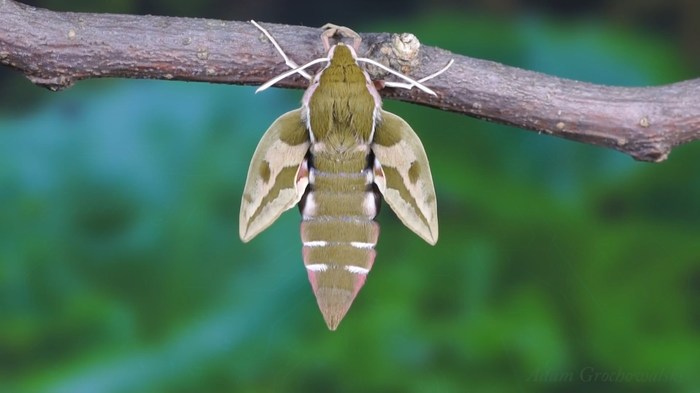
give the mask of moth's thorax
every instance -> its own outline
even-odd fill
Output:
[[[378,105],[370,90],[375,88],[362,69],[357,63],[349,47],[339,44],[332,51],[332,57],[328,66],[322,72],[308,102],[309,126],[316,142],[325,142],[327,149],[335,149],[339,151],[346,151],[357,144],[368,144],[373,134],[375,110]]]

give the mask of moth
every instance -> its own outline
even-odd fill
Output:
[[[320,310],[329,329],[335,330],[363,285],[375,259],[379,225],[374,219],[378,212],[382,197],[406,226],[432,246],[438,241],[438,226],[436,197],[428,160],[420,139],[407,123],[397,115],[383,110],[380,96],[368,73],[360,66],[359,62],[374,64],[404,79],[409,83],[385,82],[394,86],[409,88],[416,87],[430,94],[436,94],[420,83],[446,70],[452,62],[439,72],[417,82],[372,60],[358,57],[356,51],[361,41],[358,34],[344,27],[328,25],[321,38],[328,57],[316,59],[300,67],[287,57],[269,33],[255,22],[250,21],[267,36],[292,69],[260,86],[260,91],[295,73],[299,73],[311,80],[303,96],[301,108],[287,112],[275,120],[260,140],[250,164],[241,204],[239,229],[242,242],[248,242],[269,226],[285,211],[298,204],[302,216],[301,231],[303,261]],[[329,38],[339,32],[355,39],[352,47],[341,42],[330,47]],[[305,69],[319,63],[325,64],[312,78]]]

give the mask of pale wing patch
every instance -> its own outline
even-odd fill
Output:
[[[246,243],[270,225],[285,211],[297,204],[302,196],[308,184],[308,167],[304,158],[309,148],[309,137],[301,118],[301,110],[297,109],[280,116],[265,133],[258,145],[251,161],[241,204],[239,228],[240,237]]]
[[[402,222],[410,229],[430,244],[436,244],[438,237],[438,228],[436,198],[428,160],[423,147],[418,137],[408,124],[401,118],[389,112],[381,111],[382,119],[378,125],[372,147],[375,157],[374,169],[375,173],[375,182],[386,201]]]

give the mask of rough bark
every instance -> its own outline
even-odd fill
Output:
[[[414,63],[401,63],[394,51],[393,35],[385,33],[361,34],[363,41],[359,53],[392,65],[417,78],[440,69],[452,58],[456,62],[447,72],[427,83],[439,96],[433,97],[415,89],[410,90],[386,88],[381,91],[383,96],[451,111],[621,151],[638,160],[654,162],[663,161],[675,146],[700,138],[700,79],[653,87],[630,88],[598,85],[560,78],[459,55],[437,48],[422,46]],[[57,91],[83,79],[102,77],[166,79],[252,85],[260,84],[288,69],[267,39],[251,23],[191,18],[57,12],[32,7],[10,0],[0,0],[0,62],[25,74],[34,83]],[[318,28],[264,24],[289,55],[299,64],[324,55]],[[303,89],[308,82],[296,75],[281,81],[278,86]]]

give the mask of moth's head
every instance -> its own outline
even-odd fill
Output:
[[[348,65],[357,64],[356,60],[357,56],[354,50],[351,46],[346,45],[342,43],[339,43],[331,48],[328,56],[331,60],[331,66],[341,66]]]

